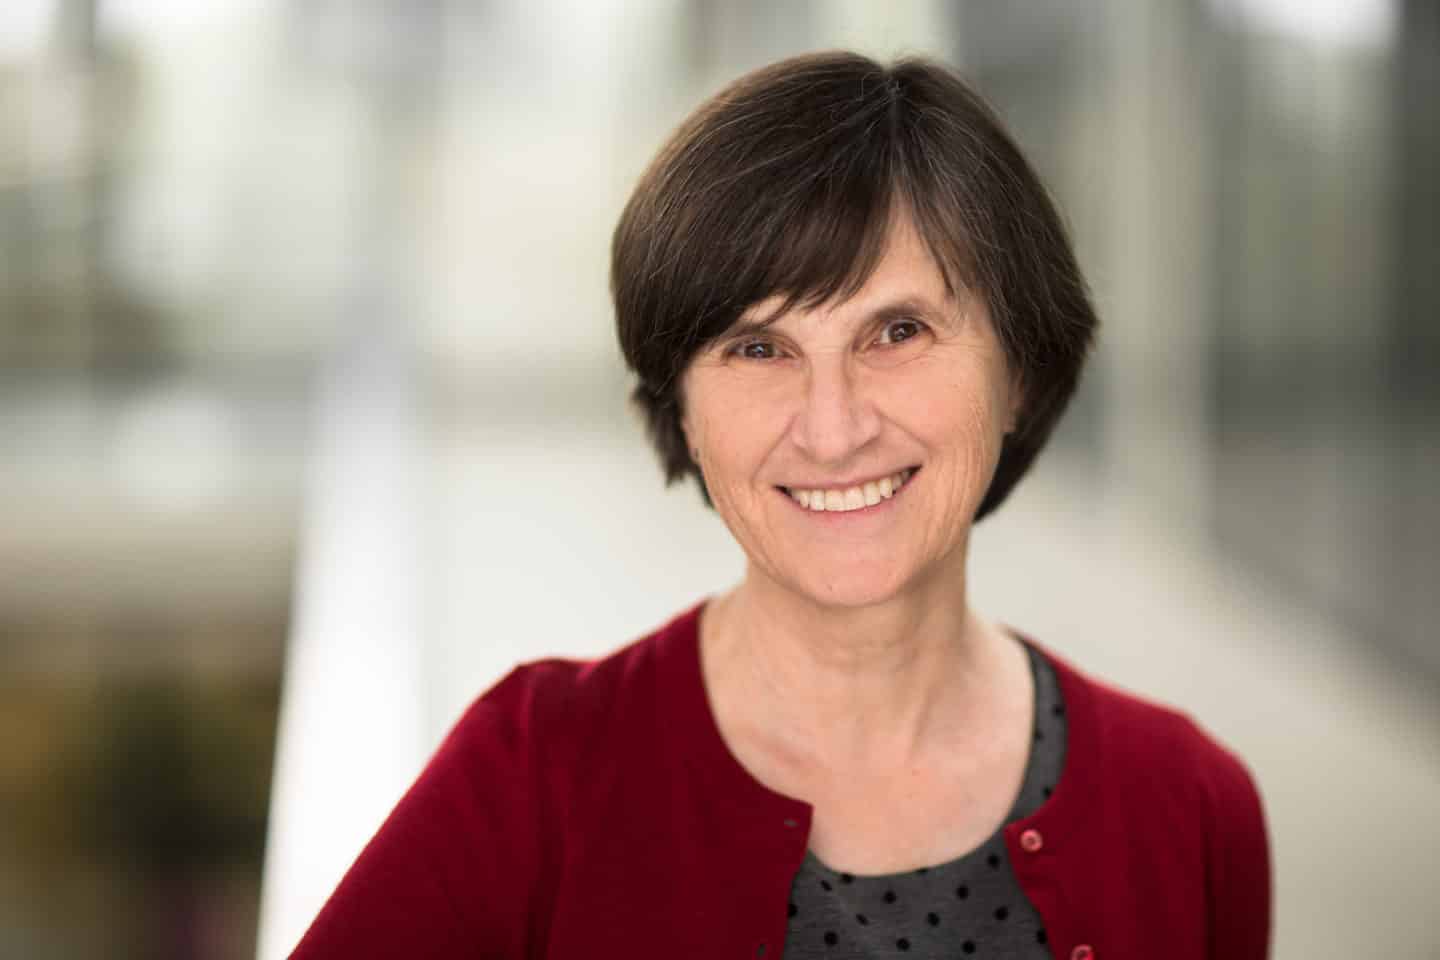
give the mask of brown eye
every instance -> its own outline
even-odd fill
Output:
[[[882,344],[891,345],[906,341],[918,335],[922,329],[922,324],[918,321],[910,319],[904,319],[887,323],[880,338]]]
[[[775,349],[773,344],[767,341],[746,341],[733,348],[732,353],[745,359],[758,360],[765,360],[775,358]]]

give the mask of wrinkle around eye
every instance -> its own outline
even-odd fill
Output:
[[[879,341],[879,346],[890,347],[896,347],[901,346],[934,331],[925,321],[915,318],[899,318],[887,321],[881,329],[881,338],[886,337],[894,327],[908,325],[914,328],[914,332],[897,341],[888,342]]]
[[[736,360],[760,363],[770,363],[788,358],[788,354],[782,345],[771,339],[750,337],[743,337],[721,346],[719,354],[724,360]],[[744,352],[751,347],[763,347],[768,349],[769,356],[750,356]]]
[[[916,331],[898,341],[886,342],[877,336],[865,351],[868,364],[880,366],[893,366],[927,355],[930,349],[941,340],[934,327],[924,321],[910,320],[916,327]],[[888,327],[901,321],[893,321],[886,326],[888,334]]]
[[[756,341],[752,340],[739,343],[731,347],[729,351],[730,355],[738,357],[742,359],[754,361],[763,361],[776,359],[779,353],[774,344],[766,341]],[[766,355],[757,355],[751,352],[752,348],[765,351]]]

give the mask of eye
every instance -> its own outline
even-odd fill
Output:
[[[920,334],[925,326],[919,321],[909,318],[891,321],[885,324],[878,341],[883,345],[894,345],[908,340]]]
[[[750,360],[768,360],[777,357],[777,352],[773,343],[766,340],[752,340],[742,341],[732,346],[726,351],[727,355]]]

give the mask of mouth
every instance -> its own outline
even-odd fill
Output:
[[[919,470],[919,466],[913,466],[884,477],[858,485],[842,488],[828,488],[806,489],[780,486],[775,488],[785,494],[800,507],[815,512],[829,512],[838,513],[859,511],[874,507],[894,498],[906,486]]]

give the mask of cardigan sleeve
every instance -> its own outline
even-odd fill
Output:
[[[1215,960],[1265,960],[1269,955],[1272,921],[1271,863],[1267,828],[1260,794],[1249,772],[1236,755],[1217,745],[1217,758],[1210,766],[1206,795],[1209,926],[1211,932],[1209,956]]]
[[[541,822],[546,805],[541,795],[532,736],[536,670],[520,667],[469,707],[416,780],[357,858],[292,954],[292,960],[377,957],[437,958],[462,956],[493,958],[524,957],[542,865]]]

